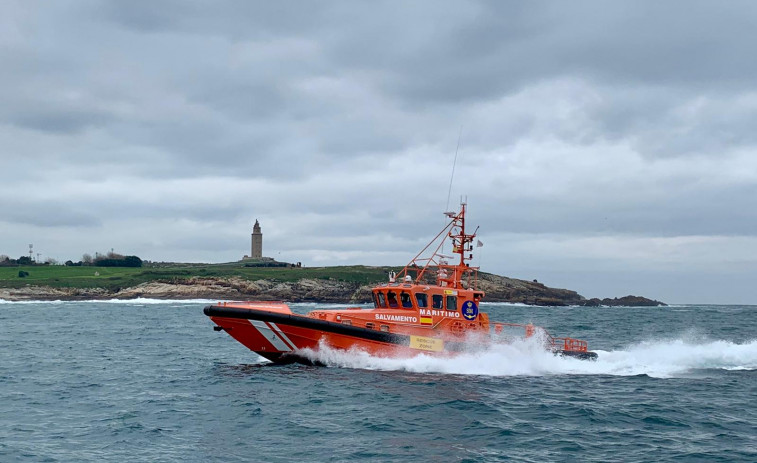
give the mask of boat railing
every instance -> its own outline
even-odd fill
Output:
[[[498,322],[491,322],[490,325],[493,329],[493,333],[497,336],[504,336],[513,335],[514,330],[518,332],[517,334],[528,338],[533,336],[537,333],[543,333],[544,341],[548,349],[555,351],[563,351],[584,352],[588,352],[588,345],[587,341],[577,339],[568,337],[554,337],[547,332],[544,328],[530,324],[521,324]]]
[[[587,341],[585,341],[568,337],[555,338],[550,336],[550,343],[553,350],[569,351],[580,352],[588,352],[588,345]]]

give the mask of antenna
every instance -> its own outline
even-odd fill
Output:
[[[448,193],[447,203],[445,208],[445,212],[449,210],[449,204],[455,169],[460,143],[463,126],[461,124],[460,128],[457,145],[454,159],[452,169]]]
[[[30,261],[33,261],[33,244],[29,244],[29,257]]]

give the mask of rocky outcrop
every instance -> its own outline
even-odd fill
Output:
[[[0,300],[16,301],[23,300],[82,300],[105,299],[112,298],[112,292],[102,288],[55,288],[47,286],[27,286],[20,288],[0,288]]]
[[[485,300],[489,302],[509,302],[548,306],[580,305],[586,299],[577,292],[565,289],[551,288],[539,282],[515,279],[491,274],[481,273],[479,277],[479,286],[486,294]]]
[[[586,300],[578,304],[584,306],[614,306],[637,307],[662,306],[668,306],[665,303],[638,296],[629,295],[619,298],[612,298],[614,299],[606,298],[602,299],[594,298]]]
[[[278,282],[270,280],[251,281],[238,278],[199,278],[194,278],[147,282],[133,287],[112,291],[102,288],[55,288],[47,286],[31,286],[9,289],[0,289],[0,299],[15,301],[20,300],[72,300],[95,299],[132,299],[137,298],[182,299],[261,300],[283,300],[295,302],[359,302],[370,300],[370,288],[364,291],[366,297],[353,298],[354,294],[361,288],[358,284],[329,279],[325,280],[302,279],[294,282]]]
[[[278,282],[270,280],[263,280],[251,281],[238,278],[219,279],[215,278],[189,278],[191,279],[173,281],[169,283],[163,282],[153,282],[141,284],[135,287],[125,289],[113,294],[112,298],[123,299],[129,299],[138,297],[176,299],[197,298],[235,300],[282,300],[296,302],[348,302],[354,292],[358,289],[358,285],[335,280],[323,280],[303,279],[293,282]]]
[[[295,302],[363,303],[371,301],[371,286],[331,279],[302,279],[291,282],[281,282],[270,280],[251,281],[240,278],[211,278],[193,277],[185,279],[173,279],[169,281],[152,281],[133,287],[112,291],[102,288],[57,288],[42,286],[29,286],[13,289],[0,289],[0,299],[11,300],[67,300],[151,298],[162,299],[270,300],[281,300]],[[548,306],[582,305],[589,306],[607,305],[644,306],[666,305],[660,302],[634,296],[612,299],[586,299],[575,291],[548,287],[539,282],[522,280],[483,273],[479,275],[479,288],[486,293],[485,302],[509,302]]]

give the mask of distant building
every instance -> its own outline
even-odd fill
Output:
[[[263,257],[262,250],[262,231],[258,221],[256,218],[251,236],[251,255],[244,255],[242,260],[245,267],[275,267],[298,268],[302,267],[301,262],[294,263],[280,262],[270,257]]]
[[[251,236],[251,253],[250,257],[253,259],[258,259],[262,258],[262,242],[263,238],[261,228],[257,219],[256,219]]]

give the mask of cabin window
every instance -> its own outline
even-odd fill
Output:
[[[378,299],[378,295],[376,293],[372,293],[372,298],[374,305],[375,309],[376,308],[380,307]]]
[[[369,329],[374,329],[374,323],[370,322],[367,322],[365,325],[366,328]]]
[[[446,309],[450,311],[457,311],[457,297],[453,295],[448,295],[446,298]]]
[[[384,324],[380,325],[380,331],[384,332],[388,332],[390,331],[390,327],[387,325]]]
[[[376,294],[378,301],[378,307],[387,307],[386,304],[386,299],[384,293],[380,292],[378,292],[374,294]]]
[[[387,298],[389,307],[398,307],[398,303],[396,293],[393,291],[389,291],[387,294]]]
[[[443,296],[441,295],[433,295],[432,298],[432,308],[435,309],[442,309],[443,307]]]
[[[413,307],[411,298],[409,293],[403,291],[400,295],[400,297],[401,303],[403,308],[411,308]]]
[[[417,304],[419,308],[423,308],[427,307],[427,295],[423,293],[416,293],[416,298]]]
[[[350,326],[352,325],[352,321],[348,319],[344,319],[340,322],[344,325]]]

